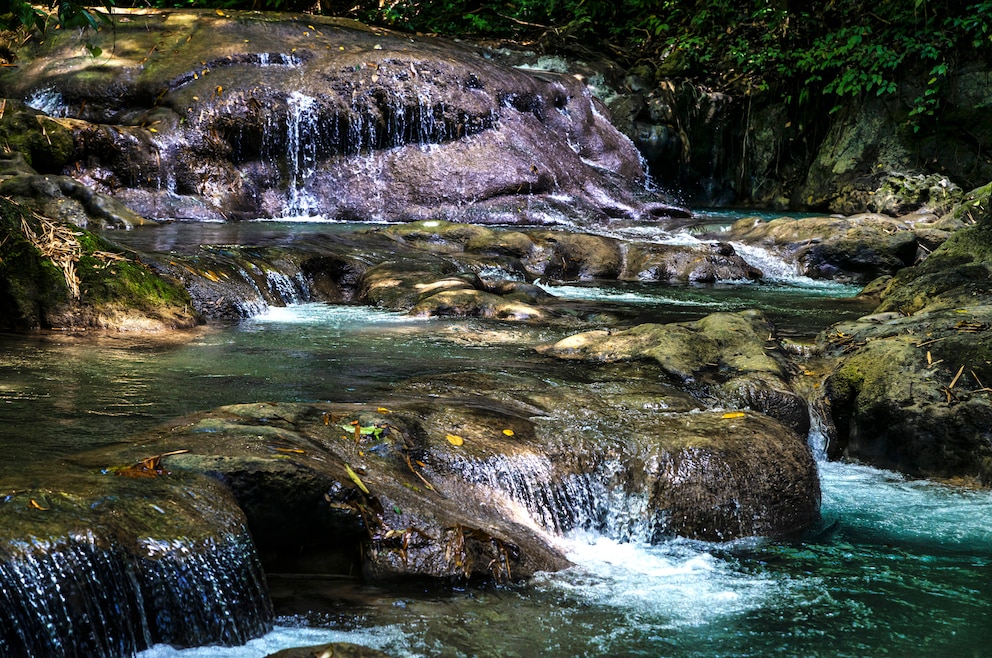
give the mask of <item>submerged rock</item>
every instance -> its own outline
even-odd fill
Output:
[[[337,642],[314,646],[285,649],[269,655],[265,658],[388,658],[388,655],[380,651],[363,646],[354,644]]]
[[[333,18],[245,12],[162,10],[116,10],[114,28],[84,37],[66,30],[25,48],[17,74],[0,77],[0,93],[17,98],[42,99],[74,137],[73,176],[101,191],[110,192],[146,217],[227,218],[315,214],[341,218],[403,220],[438,216],[471,221],[546,223],[564,219],[603,223],[616,218],[653,220],[682,210],[646,198],[639,155],[631,142],[612,127],[582,83],[569,75],[533,74],[491,63],[463,46],[437,38],[404,35]],[[85,41],[103,49],[102,58],[90,57]]]

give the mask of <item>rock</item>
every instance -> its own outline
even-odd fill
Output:
[[[105,51],[99,62],[88,54],[84,40],[70,30],[25,49],[16,75],[0,76],[0,92],[23,99],[42,89],[59,101],[60,123],[72,132],[75,150],[66,165],[81,182],[113,195],[147,217],[237,218],[310,214],[366,220],[454,219],[464,221],[552,223],[564,220],[603,224],[618,216],[627,219],[664,216],[666,203],[654,204],[640,185],[644,178],[636,148],[600,114],[584,84],[569,75],[534,74],[488,62],[470,49],[438,38],[409,36],[320,16],[295,17],[266,13],[165,10],[120,10],[113,28],[86,38]],[[175,45],[159,48],[164,39]]]
[[[875,315],[831,328],[819,338],[826,351],[840,358],[835,372],[827,379],[825,389],[836,431],[828,449],[831,455],[859,459],[916,476],[944,478],[972,478],[989,487],[992,483],[992,405],[985,382],[992,381],[992,263],[992,218],[980,194],[971,208],[978,223],[955,233],[924,262],[901,271],[888,282]]]
[[[102,229],[127,229],[151,223],[120,202],[105,194],[95,192],[68,176],[20,174],[0,182],[0,194],[14,200],[21,205],[47,217],[71,223],[81,228]]]
[[[190,296],[175,281],[154,271],[134,253],[126,251],[89,232],[63,222],[29,214],[24,208],[6,199],[0,199],[0,329],[47,328],[103,328],[122,331],[161,331],[195,326],[201,319],[192,311]]]
[[[712,399],[731,408],[747,407],[774,417],[804,435],[810,426],[805,401],[789,387],[787,360],[774,338],[774,330],[759,311],[745,311],[740,313],[715,313],[698,321],[663,325],[646,323],[623,331],[598,330],[573,335],[541,350],[545,353],[564,359],[606,363],[635,360],[653,360],[678,384],[686,386],[700,399]]]
[[[240,504],[266,567],[297,573],[315,568],[336,573],[362,573],[374,583],[403,578],[458,580],[481,577],[503,581],[527,577],[537,571],[561,569],[568,562],[534,530],[499,509],[489,508],[487,499],[467,489],[442,487],[433,466],[439,453],[457,449],[441,434],[426,432],[418,418],[419,412],[396,404],[387,409],[373,405],[246,404],[230,406],[182,420],[146,438],[142,450],[183,444],[190,451],[165,458],[167,466],[172,471],[209,474],[227,484]],[[368,430],[358,442],[352,421]],[[93,454],[87,461],[107,458]]]
[[[902,221],[879,215],[862,214],[849,217],[826,217],[801,219],[781,218],[766,222],[757,218],[745,218],[734,223],[728,232],[718,234],[721,239],[759,246],[771,250],[788,262],[795,262],[801,273],[812,278],[844,281],[865,282],[880,276],[893,273],[912,264],[916,260],[918,243],[913,227]]]
[[[627,251],[627,261],[623,278],[628,280],[674,282],[712,283],[718,281],[758,280],[764,273],[749,264],[735,252],[732,246],[724,242],[715,242],[696,245],[672,245],[643,243],[630,246]]]
[[[6,147],[4,156],[5,160],[13,154],[19,155],[32,173],[58,174],[74,158],[74,145],[71,133],[60,121],[10,98],[1,98],[2,110],[0,114],[0,138]]]
[[[378,650],[363,646],[349,643],[336,642],[320,645],[286,649],[270,654],[265,658],[388,658],[388,655]]]
[[[577,529],[594,530],[623,540],[660,541],[674,535],[716,541],[751,535],[788,535],[818,518],[819,494],[815,466],[803,439],[773,419],[754,413],[699,412],[699,404],[674,387],[646,380],[638,365],[602,366],[589,375],[595,384],[580,385],[558,382],[550,389],[544,380],[466,374],[428,381],[414,380],[399,388],[447,402],[434,408],[423,420],[428,433],[452,432],[464,438],[462,449],[441,451],[431,461],[439,482],[457,486],[466,481],[485,488],[494,502],[506,498],[523,505],[542,526],[560,533]],[[516,412],[513,417],[498,417],[478,403],[480,393]],[[513,430],[508,440],[503,428]]]
[[[66,655],[127,656],[164,642],[178,648],[213,644],[240,645],[272,628],[273,614],[257,552],[245,528],[245,518],[227,489],[209,477],[160,472],[152,453],[143,453],[151,468],[131,468],[136,462],[103,462],[94,470],[61,463],[52,471],[27,473],[4,482],[12,488],[0,501],[0,575],[4,583],[4,595],[0,599],[0,650],[8,656],[43,656]]]
[[[423,299],[415,305],[411,311],[412,315],[426,317],[478,317],[492,319],[523,321],[539,321],[547,319],[547,313],[541,309],[529,304],[514,300],[507,300],[495,294],[472,289],[438,291]]]

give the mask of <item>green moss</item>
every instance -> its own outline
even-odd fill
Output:
[[[74,151],[74,142],[71,133],[60,124],[15,101],[7,100],[5,110],[0,118],[0,141],[10,151],[22,154],[26,163],[30,165],[40,173],[60,173],[65,164],[70,161]]]
[[[61,271],[26,239],[21,231],[21,223],[24,211],[20,207],[6,199],[0,198],[0,328],[9,329],[43,326],[47,310],[68,302],[70,295]]]
[[[11,329],[46,327],[69,318],[87,318],[105,307],[120,310],[136,310],[153,317],[188,316],[191,301],[186,289],[158,275],[141,262],[135,254],[129,254],[113,244],[89,232],[72,227],[82,251],[76,267],[81,294],[78,300],[72,298],[62,270],[26,239],[21,230],[22,219],[26,219],[37,230],[37,221],[10,200],[0,198],[0,328]]]
[[[138,260],[135,254],[128,254],[115,245],[89,232],[81,231],[79,238],[83,250],[78,269],[83,300],[87,303],[95,305],[110,303],[148,311],[156,311],[166,307],[185,307],[191,305],[191,301],[187,291],[179,285],[159,276]],[[118,260],[104,254],[111,254],[127,260]]]

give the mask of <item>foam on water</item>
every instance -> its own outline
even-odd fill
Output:
[[[586,286],[550,285],[538,279],[535,284],[551,294],[563,299],[595,301],[605,301],[621,303],[644,304],[674,304],[694,306],[710,306],[713,302],[701,300],[682,299],[659,294],[646,294],[619,290],[605,286]]]
[[[264,312],[254,316],[242,323],[242,328],[249,329],[271,325],[316,325],[342,328],[387,323],[410,323],[424,321],[398,312],[390,312],[364,306],[344,306],[315,302],[312,303],[293,304],[281,307],[268,307]]]
[[[334,642],[347,642],[380,649],[390,646],[403,646],[408,643],[407,636],[396,627],[379,627],[365,630],[345,631],[328,629],[285,626],[278,626],[269,633],[240,646],[230,647],[211,646],[186,649],[178,649],[164,644],[160,644],[137,654],[137,658],[262,658],[278,651],[289,648],[318,645]]]
[[[712,555],[707,544],[676,539],[656,546],[643,543],[621,543],[594,534],[574,534],[567,538],[568,556],[577,566],[563,572],[544,576],[537,586],[562,590],[580,602],[627,611],[642,618],[644,623],[664,628],[678,628],[705,624],[717,617],[759,608],[771,597],[781,597],[788,586],[788,580],[757,576],[738,570],[733,564]]]
[[[944,548],[972,549],[983,546],[992,553],[992,491],[974,490],[948,486],[924,480],[911,480],[893,472],[859,465],[825,462],[820,464],[824,517],[842,519],[845,525],[879,534],[896,536],[904,540],[939,543]]]

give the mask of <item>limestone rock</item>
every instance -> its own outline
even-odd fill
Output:
[[[874,214],[864,214],[848,217],[826,217],[801,219],[781,218],[766,222],[757,218],[744,218],[734,223],[728,232],[719,234],[722,240],[737,241],[770,249],[788,261],[795,262],[801,274],[815,278],[824,278],[845,281],[866,282],[879,276],[890,274],[913,263],[917,255],[918,241],[912,226],[904,221]]]
[[[787,360],[775,341],[774,330],[759,311],[745,311],[740,313],[715,313],[695,322],[667,324],[644,324],[622,331],[597,330],[574,335],[542,349],[545,353],[565,359],[605,363],[636,360],[653,360],[675,381],[690,388],[700,398],[713,399],[732,408],[749,407],[777,419],[804,435],[809,426],[807,405],[789,386]]]
[[[82,37],[68,30],[27,48],[16,75],[0,76],[0,92],[23,99],[44,91],[74,139],[73,155],[66,163],[81,182],[114,195],[144,216],[199,219],[319,214],[343,219],[402,220],[442,217],[466,221],[552,223],[563,220],[608,224],[614,218],[666,217],[665,199],[648,197],[640,184],[644,176],[635,146],[608,123],[581,82],[568,75],[530,73],[489,62],[470,49],[438,38],[408,36],[335,18],[242,12],[163,10],[117,10],[114,28]],[[104,49],[100,59],[89,56],[85,41]]]
[[[992,484],[992,404],[986,383],[992,380],[992,233],[987,196],[977,195],[969,209],[979,221],[972,227],[958,231],[922,263],[898,272],[887,284],[875,314],[860,321],[835,326],[820,336],[825,350],[840,357],[836,371],[826,381],[826,391],[837,432],[829,450],[835,456],[843,455],[924,477],[970,477],[987,485]]]

